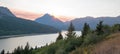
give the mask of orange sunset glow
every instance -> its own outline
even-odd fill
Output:
[[[34,20],[39,17],[43,15],[43,14],[34,13],[26,11],[18,10],[14,9],[10,9],[14,15],[16,15],[18,17],[31,20]]]
[[[43,16],[45,14],[39,13],[35,13],[27,11],[22,10],[10,9],[12,13],[18,17],[25,19],[32,20],[34,20],[39,17]],[[57,15],[51,15],[54,16],[56,18],[57,18],[64,22],[67,21],[68,21],[74,18],[74,17],[61,16]]]

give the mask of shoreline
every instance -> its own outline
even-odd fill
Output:
[[[12,35],[0,36],[0,39],[4,39],[17,37],[22,37],[27,36],[38,35],[51,34],[55,34],[53,33],[38,33],[34,34],[22,34],[16,35]]]

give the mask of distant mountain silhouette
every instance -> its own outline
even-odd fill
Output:
[[[76,30],[82,30],[84,23],[88,23],[92,29],[95,29],[97,24],[100,22],[98,21],[103,21],[103,24],[106,24],[111,26],[115,24],[120,24],[120,16],[114,17],[98,17],[96,18],[88,16],[86,17],[80,18],[76,18],[70,21],[64,22],[60,21],[59,19],[55,18],[49,14],[47,14],[43,15],[43,16],[36,19],[35,21],[38,22],[42,24],[49,25],[61,30],[66,30],[68,27],[70,22],[72,22],[75,27]]]
[[[56,18],[55,17],[50,15],[51,14],[47,14],[43,15],[43,16],[36,19],[35,21],[39,23],[47,25],[52,26],[60,30],[65,29],[65,27],[64,23],[60,20]]]
[[[77,18],[73,20],[71,20],[71,21],[74,25],[77,31],[78,30],[82,30],[83,26],[85,22],[89,24],[92,29],[95,29],[97,24],[98,24],[99,21],[103,21],[103,24],[106,24],[111,26],[115,24],[120,24],[120,16],[116,17],[98,17],[96,18],[88,16],[89,17]],[[64,23],[66,23],[66,25],[69,25],[70,21]]]
[[[5,7],[0,6],[0,17],[5,16],[10,16],[15,17],[15,15],[11,13],[9,9]]]
[[[10,10],[4,7],[0,7],[0,36],[3,35],[9,35],[22,34],[30,34],[34,33],[32,34],[37,33],[49,33],[58,32],[59,30],[53,27],[46,25],[42,24],[32,21],[19,18],[18,18],[9,11]]]

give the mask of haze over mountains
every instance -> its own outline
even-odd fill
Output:
[[[84,23],[88,23],[92,29],[95,29],[96,25],[100,22],[98,21],[103,21],[103,24],[112,26],[112,25],[116,24],[120,24],[120,16],[116,16],[118,17],[99,17],[95,18],[93,17],[89,17],[77,18],[73,20],[72,21],[72,22],[77,30],[82,30]],[[69,24],[69,22],[65,22],[68,24]]]
[[[8,8],[4,7],[0,7],[0,36],[3,35],[9,35],[22,34],[28,34],[41,33],[52,33],[60,31],[59,30],[53,27],[46,25],[42,24],[32,21],[19,18],[18,18],[10,12]]]
[[[74,25],[76,30],[82,30],[84,23],[88,23],[92,29],[96,29],[95,28],[99,21],[103,21],[103,24],[106,24],[111,26],[115,24],[120,24],[120,16],[114,17],[96,17],[98,18],[90,17],[91,16],[80,18],[76,18],[70,21],[64,22],[63,22],[60,20],[55,18],[49,14],[45,14],[45,15],[36,19],[35,21],[42,24],[49,25],[61,30],[66,30],[68,27],[70,22],[72,22]]]
[[[84,23],[88,23],[92,29],[95,29],[96,26],[99,21],[103,21],[103,24],[106,24],[112,26],[114,24],[120,24],[120,16],[114,17],[101,17],[93,18],[95,17],[90,17],[76,18],[70,21],[68,21],[64,22],[57,18],[56,18],[53,16],[49,14],[46,14],[38,18],[34,21],[27,20],[16,17],[15,15],[11,13],[9,9],[5,7],[0,7],[0,30],[1,34],[0,35],[4,35],[4,32],[7,31],[5,34],[8,32],[8,33],[12,34],[16,33],[16,34],[31,33],[49,33],[58,32],[60,30],[67,30],[68,27],[70,22],[72,22],[74,25],[76,30],[82,30]],[[12,32],[12,33],[9,32],[13,31]]]

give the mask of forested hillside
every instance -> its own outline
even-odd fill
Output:
[[[37,33],[52,33],[60,31],[59,30],[53,27],[42,24],[40,24],[36,22],[32,21],[19,18],[7,16],[4,16],[0,17],[0,36],[5,35],[11,35],[24,34],[29,34],[34,33],[32,34]]]
[[[40,47],[30,48],[28,42],[25,48],[20,47],[20,46],[14,50],[15,51],[11,53],[14,54],[94,54],[105,53],[108,51],[103,51],[102,49],[107,50],[109,51],[113,50],[115,50],[111,48],[115,47],[120,47],[117,45],[117,46],[110,43],[109,42],[109,41],[113,43],[114,41],[117,44],[116,41],[116,40],[120,38],[114,38],[120,35],[118,33],[120,32],[120,24],[116,24],[112,26],[104,25],[103,26],[103,21],[100,21],[97,25],[95,30],[92,30],[89,25],[90,24],[85,23],[82,31],[82,36],[78,37],[78,35],[76,35],[74,31],[75,29],[72,23],[70,25],[68,29],[68,31],[66,35],[68,37],[63,39],[63,37],[61,33],[61,31],[59,34],[57,40],[56,38],[56,42],[54,42],[48,45],[47,43],[45,46]],[[107,44],[107,46],[103,44],[106,43],[106,45],[108,41],[108,44],[112,44],[108,47],[108,50],[107,48],[105,49],[104,48],[105,47],[109,46]],[[112,51],[112,53],[110,54],[112,54],[116,53],[116,51]],[[103,48],[97,49],[98,48],[100,47],[103,47]],[[113,33],[117,33],[118,35],[117,35]],[[119,50],[118,49],[114,49],[116,50]],[[111,47],[112,45],[113,47]],[[99,46],[100,45],[102,46]],[[118,52],[120,51],[117,51]]]
[[[53,27],[46,25],[42,24],[32,21],[20,18],[15,17],[12,13],[13,12],[8,11],[10,10],[4,7],[0,7],[0,36],[11,35],[26,34],[35,34],[40,33],[38,34],[45,33],[54,33],[59,31],[59,30]]]

